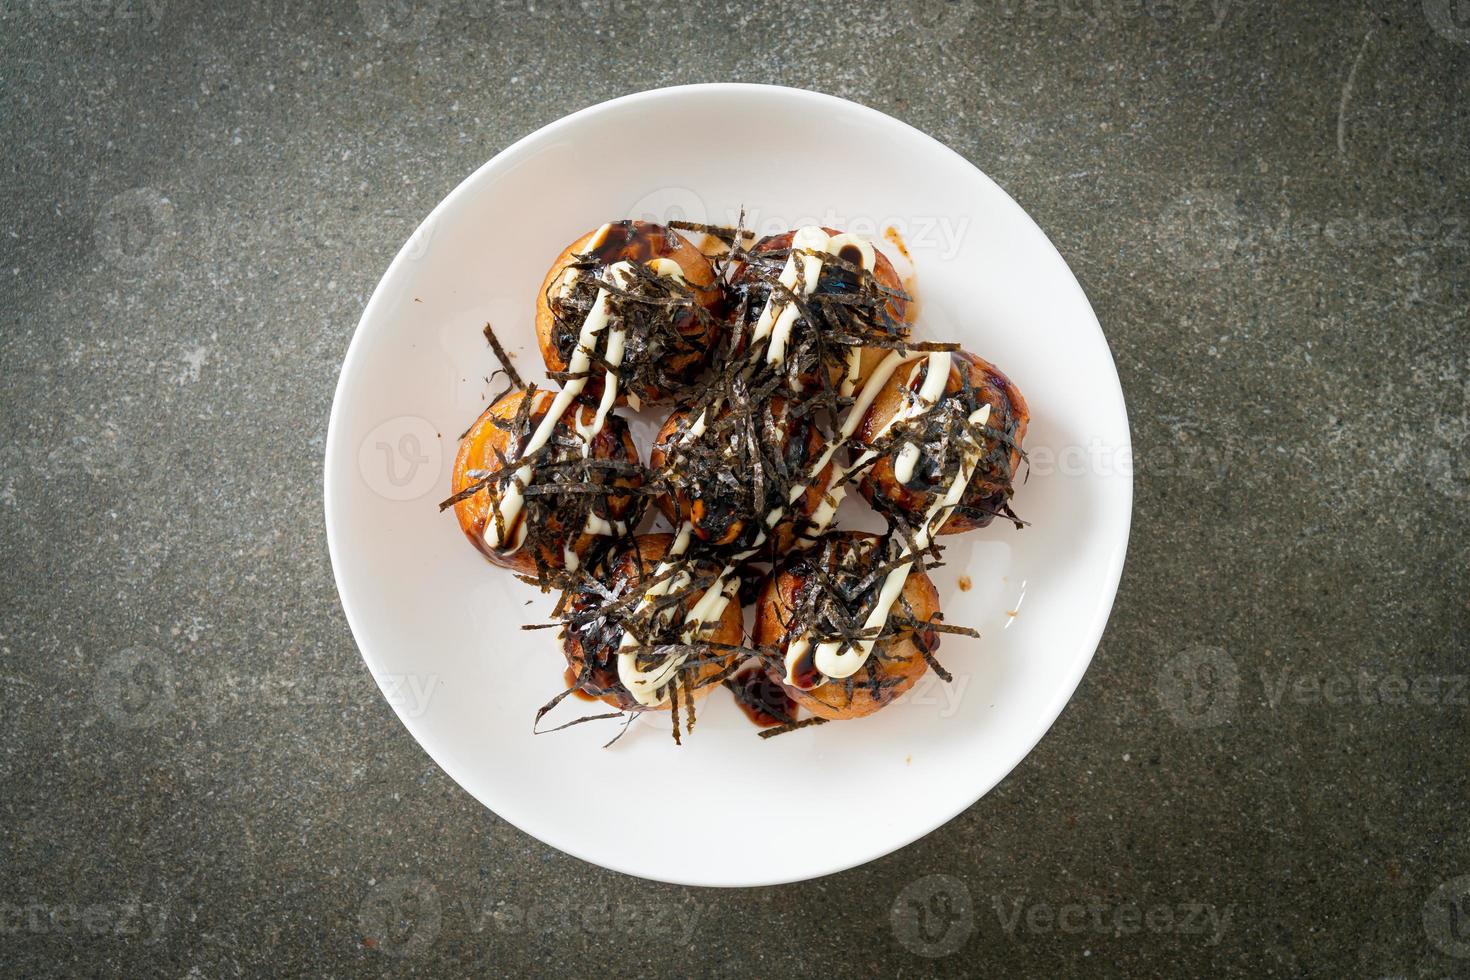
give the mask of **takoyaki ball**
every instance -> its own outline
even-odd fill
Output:
[[[607,224],[574,240],[552,263],[536,300],[536,324],[539,346],[551,376],[568,371],[585,325],[603,286],[613,280],[610,267],[622,262],[632,263],[640,272],[615,287],[651,302],[607,292],[608,324],[595,334],[586,391],[597,394],[616,354],[609,356],[609,344],[616,334],[621,340],[620,362],[614,372],[619,380],[618,402],[659,403],[685,391],[699,376],[722,335],[722,293],[709,260],[685,238],[659,224],[625,219]],[[679,276],[667,275],[676,266]]]
[[[572,587],[565,598],[562,617],[567,623],[561,635],[562,650],[569,664],[568,677],[582,680],[578,690],[622,710],[647,710],[620,681],[618,663],[626,625],[630,620],[645,643],[681,643],[687,614],[702,595],[695,587],[661,626],[654,626],[655,636],[649,637],[650,613],[637,613],[635,604],[617,601],[640,589],[666,555],[673,538],[671,534],[654,533],[621,540],[588,571],[596,581]],[[739,601],[730,601],[718,618],[702,626],[691,642],[713,644],[707,657],[689,659],[679,673],[679,697],[682,704],[686,696],[686,683],[696,701],[717,685],[712,680],[740,656],[743,634],[743,616]],[[686,566],[693,578],[717,574],[721,567],[711,562],[694,560]],[[656,710],[667,710],[671,703],[666,688]]]
[[[644,483],[638,453],[625,420],[609,413],[601,429],[591,436],[589,451],[574,422],[589,430],[597,414],[591,406],[573,403],[556,423],[543,450],[531,453],[529,478],[524,481],[530,489],[576,485],[578,493],[512,493],[511,476],[518,471],[529,444],[556,398],[551,392],[537,390],[532,397],[522,391],[510,392],[488,407],[461,440],[452,473],[453,507],[465,536],[493,563],[528,576],[538,576],[538,567],[559,571],[584,560],[609,533],[639,517],[639,496],[618,490],[636,490]],[[580,489],[589,483],[606,489],[601,493],[588,493]],[[624,466],[596,465],[602,461],[616,461]],[[499,513],[498,527],[490,527]]]
[[[797,316],[785,348],[797,361],[798,379],[803,388],[821,387],[816,362],[821,361],[834,388],[849,374],[848,345],[830,342],[835,335],[894,339],[907,337],[911,331],[906,320],[907,304],[899,275],[888,258],[865,238],[859,240],[871,250],[871,263],[865,260],[865,248],[851,239],[860,238],[831,228],[805,227],[762,238],[748,250],[760,267],[760,276],[749,262],[737,265],[733,280],[734,305],[746,301],[741,344],[748,346],[773,291],[780,297],[767,280],[779,277],[789,259],[789,250],[799,234],[819,233],[829,239],[838,239],[835,256],[848,266],[863,268],[871,275],[866,277],[835,263],[823,262],[817,286],[807,305],[815,311],[822,311],[820,324],[809,324],[805,316]],[[885,348],[867,345],[862,350],[856,380],[860,383],[889,351]],[[823,305],[819,300],[824,296],[865,298],[866,302]]]
[[[707,409],[676,409],[666,420],[651,449],[650,463],[666,491],[654,499],[664,514],[677,528],[687,521],[696,537],[707,544],[741,550],[769,542],[778,553],[791,549],[797,524],[810,517],[819,505],[833,464],[829,461],[815,478],[809,471],[819,461],[826,442],[810,414],[794,414],[791,403],[778,395],[740,412],[725,404],[710,420]],[[780,517],[772,526],[767,519],[779,509]],[[790,496],[800,487],[806,488],[793,503]]]
[[[901,515],[912,527],[921,524],[936,500],[947,493],[968,453],[973,454],[976,443],[960,436],[967,431],[980,435],[981,454],[959,504],[937,533],[952,534],[988,525],[998,515],[1010,516],[1009,505],[1029,416],[1023,395],[998,368],[976,355],[957,350],[950,355],[949,377],[939,401],[926,412],[920,397],[932,358],[925,357],[899,369],[878,393],[856,432],[857,451],[880,446],[883,451],[867,471],[858,488],[876,511],[890,516]],[[897,471],[907,434],[920,452],[905,482],[900,483]],[[968,425],[968,419],[986,403],[991,411],[983,428]],[[896,415],[907,412],[916,413],[914,420],[889,425]]]
[[[865,663],[848,678],[828,678],[817,669],[815,654],[821,640],[861,630],[882,588],[883,576],[864,587],[864,581],[887,560],[891,540],[860,532],[841,532],[827,535],[818,547],[784,562],[767,580],[757,601],[754,636],[757,647],[776,653],[765,660],[770,679],[784,685],[790,697],[817,717],[835,720],[863,717],[880,709],[908,691],[929,668],[922,650],[934,654],[940,645],[938,631],[922,625],[939,621],[939,596],[927,573],[911,571],[882,631]]]

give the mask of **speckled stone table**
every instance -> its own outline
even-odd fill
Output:
[[[778,976],[804,974],[1059,976],[1067,973],[1470,976],[1470,826],[1466,823],[1470,570],[1470,9],[1463,0],[1284,4],[1235,0],[1011,0],[893,5],[426,0],[208,5],[169,0],[0,0],[0,123],[5,167],[0,242],[0,970],[8,975],[477,974]],[[368,293],[416,222],[464,176],[514,139],[572,110],[632,90],[696,80],[758,80],[815,88],[873,105],[935,135],[999,180],[1051,236],[1089,293],[1110,340],[1128,398],[1137,453],[1132,549],[1111,623],[1091,670],[1053,730],[1007,780],[955,821],[900,852],[842,875],[790,887],[726,892],[646,884],[580,863],[506,826],[456,787],[401,728],[359,660],[332,587],[321,514],[322,441],[338,366]]]

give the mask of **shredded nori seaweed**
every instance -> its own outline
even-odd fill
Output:
[[[828,719],[819,717],[809,717],[801,720],[762,730],[758,733],[760,738],[765,739],[801,729],[821,725],[827,723]]]
[[[524,497],[518,523],[525,527],[525,539],[518,550],[530,556],[535,564],[535,584],[543,591],[565,587],[569,575],[557,560],[565,547],[579,539],[592,516],[613,526],[636,527],[647,498],[655,491],[645,486],[647,472],[640,462],[623,456],[628,430],[625,420],[611,412],[602,431],[593,439],[591,455],[583,455],[586,444],[568,423],[569,419],[592,412],[591,408],[576,402],[557,423],[548,442],[536,451],[522,454],[521,449],[539,425],[551,401],[533,411],[539,393],[533,384],[527,390],[513,418],[507,421],[492,416],[489,421],[507,433],[507,450],[496,452],[498,466],[493,470],[470,470],[471,483],[439,504],[441,511],[483,491],[491,494],[490,519],[496,521],[499,540],[510,540],[499,503],[513,483]],[[516,475],[523,465],[532,468],[529,479],[521,482]],[[606,548],[609,538],[599,537],[595,548]],[[627,512],[615,520],[613,507]]]
[[[512,435],[496,469],[471,473],[472,483],[441,504],[441,509],[485,489],[502,494],[522,464],[534,465],[525,494],[526,547],[536,559],[535,585],[564,590],[549,622],[525,629],[556,628],[582,659],[576,679],[537,713],[533,727],[574,689],[623,701],[622,710],[585,716],[548,731],[599,719],[624,717],[616,742],[642,707],[617,682],[617,659],[626,635],[642,669],[682,656],[658,693],[668,702],[674,742],[693,729],[695,690],[717,683],[736,690],[730,678],[752,658],[768,672],[783,664],[780,649],[722,645],[684,627],[683,610],[722,578],[739,576],[738,602],[752,602],[768,561],[798,572],[802,582],[785,628],[787,640],[806,634],[812,643],[877,641],[863,671],[840,682],[848,701],[861,689],[883,703],[901,681],[883,671],[893,641],[909,635],[930,668],[946,682],[952,678],[934,656],[940,633],[979,636],[973,629],[915,618],[905,599],[877,629],[863,624],[886,574],[909,563],[917,574],[938,566],[939,544],[917,549],[912,512],[880,508],[890,527],[880,539],[835,532],[797,540],[810,551],[782,556],[766,516],[783,506],[782,521],[803,528],[793,494],[812,483],[815,447],[839,439],[838,421],[854,401],[840,386],[853,348],[911,351],[959,351],[958,344],[912,341],[894,306],[910,298],[844,255],[799,250],[822,260],[821,278],[808,293],[801,262],[793,288],[778,279],[793,250],[776,236],[753,243],[742,216],[735,227],[672,221],[669,227],[706,234],[726,247],[710,257],[721,299],[634,262],[632,278],[620,285],[608,281],[604,271],[634,234],[632,222],[615,222],[614,242],[573,257],[567,278],[553,276],[546,299],[554,317],[552,343],[568,362],[588,312],[603,291],[611,320],[624,329],[625,352],[618,368],[609,364],[604,330],[587,374],[549,373],[557,383],[589,377],[576,409],[595,403],[605,372],[616,371],[622,390],[640,400],[672,395],[686,416],[661,445],[665,458],[657,471],[621,459],[579,459],[580,438],[563,422],[547,446],[523,457],[519,452],[536,424],[529,411],[536,389],[523,384],[487,322],[484,333],[512,384],[528,393],[518,417],[495,423]],[[961,389],[915,419],[896,425],[871,448],[880,458],[912,440],[922,451],[911,486],[930,502],[971,444],[985,447],[974,484],[954,513],[979,521],[1001,516],[1023,525],[1009,507],[1017,423],[1001,410],[983,428],[967,421],[982,399],[963,369]],[[701,509],[705,516],[690,549],[660,574],[639,556],[634,535],[645,500],[655,494]],[[605,519],[609,491],[635,502],[632,514],[573,571],[552,567],[540,557],[595,512]],[[798,311],[781,363],[767,364],[767,339],[751,343],[753,327],[770,301]],[[814,716],[761,731],[763,739],[825,722]],[[705,343],[715,318],[730,320],[711,350]],[[650,587],[673,580],[667,595],[644,602]],[[872,463],[843,476],[842,483],[863,480]],[[704,435],[688,439],[690,426],[705,413]]]
[[[508,375],[510,381],[516,389],[523,390],[527,387],[513,366],[511,359],[499,341],[490,322],[486,321],[483,330],[483,334],[501,365],[502,370]]]
[[[624,346],[620,365],[615,369],[622,391],[646,402],[687,398],[709,357],[708,336],[717,329],[716,316],[707,307],[719,305],[719,286],[693,287],[680,278],[656,275],[644,262],[665,250],[661,237],[670,233],[638,227],[627,221],[613,223],[602,242],[587,252],[578,254],[548,283],[545,300],[553,318],[551,343],[563,360],[569,363],[579,341],[583,324],[600,293],[606,293],[610,327],[600,332],[591,355],[594,365],[604,371],[612,370],[606,359],[607,345],[615,330],[622,333]],[[611,281],[606,268],[629,255],[642,256],[630,264],[633,278],[622,287]],[[601,377],[589,381],[588,392],[600,392]]]
[[[945,491],[967,455],[979,450],[980,457],[958,506],[952,512],[983,526],[999,515],[1011,521],[1019,530],[1025,523],[1010,510],[1009,501],[1014,491],[1013,453],[1026,460],[1016,438],[1019,424],[1009,395],[1009,382],[980,369],[969,356],[962,353],[952,361],[951,378],[937,404],[913,418],[898,420],[880,439],[857,444],[878,454],[869,472],[887,460],[890,465],[905,442],[920,448],[919,458],[903,494],[894,500],[877,488],[869,496],[874,508],[892,520],[896,513],[924,513]],[[929,371],[927,361],[918,364],[904,397],[912,401]],[[987,403],[990,407],[989,419],[982,425],[970,421],[970,416]],[[980,385],[972,377],[972,369],[980,372]]]

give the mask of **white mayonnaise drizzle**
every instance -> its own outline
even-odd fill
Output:
[[[790,254],[778,280],[792,291],[800,278],[803,296],[812,295],[818,287],[824,259],[803,253],[803,249],[837,255],[848,245],[859,249],[862,268],[871,272],[875,264],[875,252],[870,242],[848,233],[831,236],[817,226],[806,226],[793,233]],[[764,526],[748,549],[732,557],[686,615],[682,639],[685,643],[706,624],[720,619],[739,588],[734,573],[740,563],[758,552],[769,531],[784,517],[787,507],[778,506],[765,515]],[[639,703],[651,708],[663,702],[659,693],[687,659],[687,654],[674,654],[645,670],[638,666],[637,639],[625,631],[620,646],[618,669],[620,681]],[[806,482],[792,486],[786,506],[793,506],[808,490],[810,484],[854,432],[878,391],[900,365],[919,356],[891,353],[875,370],[843,421],[840,438],[827,447],[811,469]],[[751,344],[769,338],[765,359],[770,365],[783,363],[791,333],[800,309],[773,290],[753,330]],[[686,521],[652,576],[656,578],[672,571],[689,545],[693,526]],[[687,585],[692,578],[681,570],[650,588],[635,608],[635,615],[675,589]],[[686,444],[702,436],[723,402],[719,399],[696,418],[683,438]],[[860,373],[861,348],[855,346],[849,353],[841,392],[850,396]]]
[[[598,334],[609,328],[611,294],[605,289],[599,289],[596,299],[583,323],[567,369],[572,376],[560,390],[521,452],[522,457],[532,454],[544,447],[551,437],[558,422],[586,386]],[[513,554],[523,545],[527,532],[526,524],[518,519],[524,506],[523,488],[534,474],[534,464],[521,464],[499,500],[492,500],[492,508],[500,518],[487,520],[484,538],[490,548]],[[625,331],[620,323],[610,328],[605,358],[611,369],[606,372],[601,400],[591,423],[583,425],[579,412],[572,425],[580,440],[584,458],[590,454],[593,442],[604,426],[618,393],[620,379],[616,371],[621,364],[625,348]],[[619,288],[627,288],[633,278],[632,263],[621,260],[606,269],[607,280]],[[646,266],[657,275],[683,280],[682,268],[670,258],[654,258]],[[605,223],[592,235],[584,249],[589,251],[599,246],[611,226]],[[578,565],[569,542],[564,548],[564,557],[573,571]],[[575,270],[569,270],[562,283],[563,296],[575,278]],[[513,535],[509,543],[501,541],[502,525]],[[588,524],[588,533],[605,533],[593,530],[591,514]]]
[[[848,233],[830,236],[819,226],[804,226],[793,233],[790,246],[791,252],[778,278],[779,282],[789,290],[794,290],[800,278],[802,296],[812,296],[818,287],[824,260],[819,256],[804,253],[809,251],[837,255],[848,246],[859,249],[862,269],[872,271],[876,261],[874,248],[868,241]],[[783,362],[793,327],[800,314],[798,307],[773,288],[751,335],[752,344],[769,337],[766,359],[768,364],[777,365]],[[846,373],[843,380],[843,394],[849,394],[856,381],[860,366],[861,348],[853,347],[849,354]]]
[[[660,703],[659,689],[665,685],[688,656],[670,656],[647,670],[640,668],[637,662],[638,639],[626,629],[621,640],[618,661],[619,680],[639,704],[652,707]],[[676,560],[686,552],[692,539],[692,523],[685,521],[664,556],[653,572],[652,578],[668,577],[650,586],[635,606],[633,616],[637,615],[674,589],[688,584],[690,577],[685,569],[669,575],[678,564]]]
[[[597,536],[607,536],[612,535],[625,536],[627,532],[626,521],[609,521],[601,517],[594,512],[589,512],[582,533]],[[574,548],[577,539],[569,537],[563,546],[563,556],[567,569],[574,572],[580,566],[580,560]]]
[[[839,447],[851,439],[881,389],[901,365],[918,361],[924,354],[889,352],[873,372],[846,415],[839,431],[839,439],[822,455],[812,475],[819,473]],[[852,461],[848,466],[835,468],[829,478],[821,501],[808,522],[804,535],[807,541],[815,540],[830,526],[851,482],[843,478],[868,466],[879,455],[873,450],[867,450]],[[897,424],[919,416],[938,400],[936,395],[925,404],[911,403],[895,414],[875,435],[872,441],[876,443]],[[933,377],[938,376],[948,381],[950,355],[946,352],[936,352],[928,354],[930,373],[926,378],[925,393],[929,388]]]
[[[952,356],[949,352],[930,353],[925,381],[915,400],[911,405],[907,417],[916,417],[932,409],[944,392],[949,378]],[[904,442],[894,466],[895,478],[900,485],[907,485],[912,478],[914,468],[920,456],[920,448],[911,442]]]
[[[944,495],[935,500],[914,538],[914,553],[926,549],[964,495],[984,450],[965,433],[961,436],[968,445],[958,472]],[[878,443],[894,426],[920,417],[937,406],[948,382],[953,359],[951,352],[939,351],[928,353],[925,381],[918,392],[873,436],[871,443]],[[869,657],[877,639],[870,639],[848,648],[840,640],[821,643],[814,654],[815,667],[827,678],[844,678],[858,672]],[[916,360],[919,355],[892,353],[881,363],[844,420],[841,441],[849,440],[877,394],[874,384],[884,385],[901,364]],[[870,464],[878,453],[869,449],[845,468],[834,469],[823,504],[813,516],[808,538],[817,538],[830,523],[841,500],[845,497],[847,483],[836,485],[842,477]],[[888,573],[863,629],[875,629],[885,623],[915,564],[909,560]],[[905,442],[895,463],[895,477],[905,485],[911,478],[920,453],[917,446]],[[786,684],[796,684],[795,668],[811,644],[805,634],[789,643],[785,656]],[[989,420],[990,407],[987,403],[970,416],[971,423],[982,426]],[[919,368],[916,363],[909,376],[910,382]]]
[[[781,285],[794,291],[799,278],[802,284],[801,295],[806,296],[813,294],[818,287],[823,260],[816,256],[801,254],[801,250],[826,251],[831,238],[819,227],[807,226],[794,231],[790,246],[791,252],[778,278]],[[773,287],[754,329],[751,340],[753,344],[770,337],[765,361],[774,365],[782,362],[793,325],[800,314],[799,308]]]
[[[965,433],[961,436],[968,445],[959,469],[944,495],[935,500],[926,514],[923,525],[914,535],[914,550],[907,552],[909,556],[926,549],[962,498],[985,450]],[[855,646],[848,646],[841,641],[829,641],[819,644],[814,655],[815,666],[825,677],[841,679],[856,673],[866,662],[876,642],[876,637],[859,641]],[[915,562],[910,560],[890,571],[885,578],[877,599],[864,624],[864,630],[879,629],[887,620],[893,606],[901,594]],[[982,426],[989,420],[990,406],[985,404],[968,418],[973,425]]]
[[[738,579],[733,576],[740,563],[757,553],[766,539],[766,531],[760,531],[748,549],[732,556],[686,615],[680,641],[687,643],[708,623],[720,620],[738,590]],[[618,665],[619,679],[640,704],[653,707],[663,702],[659,692],[688,658],[688,653],[673,654],[647,670],[638,667],[636,647],[639,641],[626,631],[621,641]],[[683,569],[652,586],[635,607],[635,615],[672,590],[688,585],[693,578]],[[673,570],[678,562],[668,560],[682,555],[688,548],[692,534],[692,524],[685,521],[663,560],[655,569],[652,577],[657,578]],[[779,521],[785,509],[777,507],[766,517],[766,530]]]
[[[806,483],[793,485],[788,496],[788,506],[793,506],[809,488],[810,482],[826,467],[840,447],[854,435],[862,419],[884,385],[902,364],[915,362],[924,355],[914,353],[904,354],[895,351],[886,356],[874,371],[844,417],[837,439],[827,446],[810,471]],[[640,704],[652,707],[662,702],[658,693],[687,659],[687,655],[674,655],[646,670],[639,668],[635,651],[637,640],[626,632],[622,641],[618,667],[620,680]],[[757,553],[767,536],[762,530],[747,550],[733,556],[687,615],[683,637],[685,641],[705,623],[720,619],[739,584],[733,574],[739,563]],[[689,547],[693,525],[684,522],[664,561],[655,570],[653,578],[669,573],[677,563],[668,560],[682,555]],[[828,524],[846,487],[831,487],[840,471],[834,471],[824,500],[812,521],[820,520],[823,528]],[[676,586],[688,584],[689,576],[678,573],[652,587],[638,605],[637,612],[645,609]],[[791,644],[787,659],[789,684],[791,664],[809,646],[804,636]],[[685,437],[690,441],[705,432],[706,413],[701,413]],[[777,507],[767,514],[764,522],[768,531],[784,517],[787,507]],[[868,464],[877,454],[871,450],[841,474]],[[946,380],[950,371],[947,359],[938,373]],[[895,417],[879,432],[879,438],[899,420]],[[718,412],[718,402],[712,411]]]

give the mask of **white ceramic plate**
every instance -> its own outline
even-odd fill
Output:
[[[607,868],[675,883],[733,886],[781,883],[835,872],[886,854],[943,824],[977,800],[1013,768],[1052,724],[1081,678],[1104,628],[1123,564],[1131,509],[1130,445],[1124,403],[1109,349],[1083,291],[1044,234],[996,184],[948,148],[899,121],[841,99],[776,86],[704,85],[651,91],[601,104],[559,120],[504,150],[450,193],[397,255],[369,302],[347,353],[333,405],[324,465],[328,540],[343,607],[364,659],[409,730],[444,770],[495,813],[550,845]],[[978,627],[984,639],[945,637],[939,658],[956,676],[948,687],[931,675],[904,700],[865,720],[821,726],[763,741],[723,690],[702,701],[696,730],[676,748],[661,713],[604,750],[618,722],[595,722],[533,737],[533,712],[563,686],[563,661],[551,633],[520,630],[547,617],[553,601],[483,561],[436,502],[446,496],[456,440],[500,384],[485,381],[497,365],[480,332],[490,320],[528,380],[544,378],[532,324],[533,298],[548,264],[570,240],[606,220],[626,217],[731,222],[744,206],[748,225],[764,233],[816,222],[881,237],[893,225],[912,252],[922,313],[917,336],[958,341],[1002,367],[1029,402],[1031,473],[1013,503],[1032,526],[1019,532],[1004,523],[946,540],[948,566],[934,573],[948,621]],[[593,706],[568,698],[548,720],[564,721]],[[845,515],[879,528],[854,499]]]

